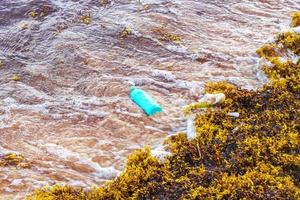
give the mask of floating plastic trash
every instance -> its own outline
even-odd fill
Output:
[[[223,93],[218,93],[216,94],[205,94],[199,101],[199,102],[204,103],[206,103],[212,105],[223,103],[225,101],[226,97]]]
[[[187,132],[188,139],[192,139],[196,137],[196,133],[195,122],[196,116],[194,115],[190,115],[187,120],[187,128],[186,132]]]
[[[229,112],[228,115],[229,116],[237,118],[239,118],[240,114],[237,112]]]
[[[151,116],[155,114],[155,113],[162,112],[162,109],[160,105],[146,92],[141,89],[135,87],[131,87],[130,90],[130,96],[133,101],[144,110],[145,113],[149,116]]]

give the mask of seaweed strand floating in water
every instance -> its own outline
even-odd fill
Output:
[[[10,154],[7,154],[0,156],[0,167],[10,167],[25,168],[29,168],[30,166],[30,162],[26,160],[24,156],[22,155],[17,154],[13,153],[8,153]]]
[[[286,37],[289,33],[282,33],[274,43],[272,48],[264,48],[258,51],[259,55],[272,63],[272,67],[264,66],[264,71],[270,77],[270,82],[256,91],[243,90],[227,82],[211,83],[207,84],[206,91],[210,93],[223,92],[226,96],[225,102],[217,107],[220,109],[208,108],[204,114],[200,111],[195,120],[197,137],[190,141],[183,132],[171,137],[165,142],[165,147],[173,153],[166,161],[162,163],[151,155],[149,148],[138,150],[128,158],[126,169],[118,178],[102,187],[91,189],[86,191],[68,186],[55,186],[51,188],[45,188],[38,190],[32,195],[28,199],[158,199],[296,199],[300,199],[300,143],[299,137],[300,127],[300,61],[294,62],[289,60],[285,61],[273,52],[274,48],[292,50],[296,56],[300,56],[300,41],[295,39],[300,36],[298,32]],[[228,112],[239,112],[239,119],[228,116]]]

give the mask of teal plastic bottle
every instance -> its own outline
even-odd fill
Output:
[[[162,109],[160,105],[146,92],[141,89],[135,87],[131,87],[130,90],[130,97],[137,105],[141,107],[148,116],[150,116],[154,115],[154,114],[162,111]]]

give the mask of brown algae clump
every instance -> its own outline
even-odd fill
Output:
[[[290,199],[295,200],[300,199],[300,94],[300,60],[293,62],[287,59],[283,60],[275,54],[274,49],[290,49],[295,55],[300,56],[298,34],[294,33],[284,33],[270,46],[265,47],[257,51],[261,57],[268,60],[273,66],[263,66],[265,73],[269,76],[270,82],[256,91],[244,90],[226,82],[210,83],[206,84],[206,92],[211,94],[222,93],[227,97],[224,101],[211,107],[203,103],[190,108],[196,116],[195,121],[196,138],[189,140],[184,132],[169,138],[165,141],[165,146],[172,154],[162,163],[156,158],[152,156],[149,148],[135,151],[129,158],[124,172],[114,180],[101,187],[84,191],[68,186],[57,186],[36,191],[29,199],[77,199],[97,200],[130,199],[165,199],[169,200],[186,199],[251,199],[255,200],[272,199]],[[239,113],[238,119],[227,114],[234,112]]]
[[[300,12],[296,12],[292,14],[292,27],[295,27],[300,25]]]
[[[20,81],[21,79],[21,77],[15,74],[12,76],[12,80],[15,81]]]
[[[178,35],[173,34],[169,32],[164,28],[162,27],[158,27],[160,28],[155,28],[154,27],[153,32],[156,34],[160,37],[159,39],[163,41],[169,42],[180,43],[182,40],[182,38]]]
[[[132,35],[132,29],[129,27],[125,27],[120,34],[120,39],[123,40],[127,38],[131,33]]]
[[[27,197],[28,200],[37,200],[41,199],[46,200],[85,200],[85,194],[82,188],[73,187],[67,186],[62,186],[56,185],[52,187],[45,187],[35,192],[35,196]]]
[[[26,161],[25,157],[23,155],[12,153],[8,153],[10,154],[7,154],[0,156],[0,167],[15,167],[24,168],[28,168],[30,165],[28,161]]]
[[[80,18],[80,22],[85,24],[88,25],[91,23],[91,15],[89,14],[84,14],[86,15],[81,15]]]
[[[281,44],[286,48],[290,49],[291,50],[296,54],[299,54],[300,52],[300,34],[298,34],[295,32],[289,31],[291,32],[286,32],[279,35],[277,41]]]
[[[105,5],[109,3],[109,1],[107,0],[100,0],[100,3],[103,5]]]
[[[276,50],[276,45],[274,44],[266,44],[264,45],[257,50],[256,52],[260,57],[264,58],[268,59],[266,58],[273,57],[278,57],[279,55],[277,51]]]
[[[53,11],[54,13],[54,7],[53,9],[50,5],[44,4],[35,9],[30,12],[29,15],[30,16],[35,19],[38,19],[46,16],[52,13]]]
[[[149,10],[150,8],[150,4],[144,4],[143,7],[144,10]]]

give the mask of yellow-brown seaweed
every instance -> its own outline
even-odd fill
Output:
[[[159,28],[155,28],[154,27],[153,32],[158,35],[160,40],[168,42],[180,43],[182,40],[181,36],[168,32],[165,28],[161,27],[157,27]]]
[[[295,27],[300,25],[300,12],[296,12],[292,14],[292,27]]]
[[[69,186],[56,186],[38,190],[27,199],[33,200],[54,199],[74,200],[85,199],[91,200],[96,199],[102,200],[125,199],[254,199],[300,199],[300,135],[300,61],[294,62],[289,60],[283,61],[277,55],[275,49],[282,45],[294,52],[295,55],[300,56],[300,35],[294,32],[282,33],[275,42],[258,50],[258,54],[272,63],[272,67],[264,66],[263,69],[271,81],[256,91],[244,90],[226,82],[208,83],[205,90],[209,93],[217,93],[221,92],[226,95],[226,99],[223,103],[210,108],[209,106],[195,105],[189,109],[197,115],[195,122],[197,137],[189,141],[184,132],[172,137],[165,141],[165,146],[172,153],[163,164],[152,156],[149,148],[138,150],[129,157],[126,168],[122,174],[114,180],[101,187],[88,190],[77,189]],[[240,117],[236,118],[228,116],[228,112],[238,112]],[[206,107],[200,111],[196,109]]]
[[[10,153],[8,154],[7,154],[0,156],[0,167],[13,167],[26,168],[30,167],[30,163],[26,160],[24,156],[20,154]]]

